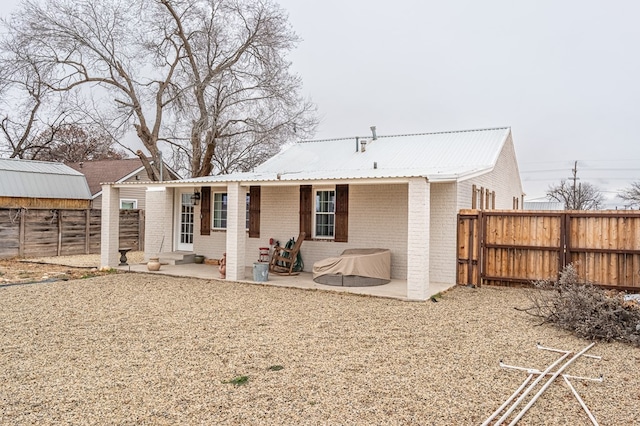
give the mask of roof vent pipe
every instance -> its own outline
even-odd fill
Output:
[[[370,129],[372,133],[372,138],[374,141],[377,140],[376,130],[376,126],[371,126]]]
[[[364,140],[360,143],[360,149],[361,147],[360,151],[362,152],[365,152],[366,150],[366,146],[367,142],[368,141]]]
[[[359,137],[357,137],[355,138],[356,144],[356,150],[354,151],[358,152],[359,150]]]

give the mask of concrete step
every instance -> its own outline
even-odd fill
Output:
[[[168,252],[160,253],[159,256],[161,264],[177,265],[184,264],[195,263],[195,253],[182,251],[175,252]]]

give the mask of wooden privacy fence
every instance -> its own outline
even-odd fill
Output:
[[[19,257],[35,257],[99,253],[101,236],[101,210],[97,209],[75,210],[51,209],[0,209],[0,258]],[[120,246],[131,247],[135,250],[142,249],[144,234],[144,210],[120,210],[120,229],[119,234]]]
[[[538,280],[558,277],[564,266],[573,263],[581,279],[586,280],[603,287],[634,291],[640,291],[640,211],[634,211],[494,211],[462,210],[458,216],[457,247],[458,255],[457,284],[487,284],[508,285],[529,283]]]

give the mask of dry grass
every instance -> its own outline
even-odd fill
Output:
[[[538,327],[534,318],[513,308],[528,305],[527,290],[485,287],[480,289],[457,288],[444,294],[439,302],[412,303],[352,295],[140,274],[120,274],[81,280],[0,288],[0,424],[184,424],[263,425],[480,424],[524,379],[524,373],[499,369],[498,361],[544,369],[557,355],[535,349],[535,343],[577,351],[589,343],[546,325]],[[571,374],[594,376],[604,373],[605,383],[576,383],[577,388],[601,424],[632,425],[640,418],[640,350],[620,343],[600,343],[590,352],[603,356],[602,361],[581,360],[569,369]],[[566,386],[558,382],[540,399],[520,424],[590,424]]]

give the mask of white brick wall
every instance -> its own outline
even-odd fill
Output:
[[[522,185],[516,160],[515,151],[511,135],[510,134],[499,156],[494,170],[484,175],[460,182],[458,186],[458,210],[463,209],[470,209],[472,205],[472,185],[475,184],[478,188],[482,187],[496,192],[496,209],[512,209],[513,205],[513,197],[521,198],[522,192]]]
[[[396,185],[349,185],[349,240],[346,244],[324,241],[304,241],[301,251],[306,271],[311,271],[314,263],[325,258],[338,255],[345,249],[371,247],[387,248],[391,250],[392,278],[406,279],[406,270],[407,212],[407,184]],[[274,186],[263,186],[261,190],[261,215],[260,238],[246,238],[245,251],[247,266],[258,260],[258,247],[268,247],[270,237],[284,245],[291,237],[297,238],[299,231],[299,186],[278,187]],[[201,236],[199,220],[197,220],[194,239],[194,251],[210,258],[219,258],[226,249],[226,232],[213,230],[209,236]],[[199,218],[199,207],[195,214]]]
[[[212,259],[220,259],[226,250],[226,231],[212,230],[210,235],[200,235],[200,223],[201,203],[194,209],[194,253],[203,255],[207,258]],[[213,193],[218,192],[226,192],[227,190],[226,186],[218,186],[216,187],[212,187],[211,203],[213,203]],[[213,216],[213,211],[211,214],[211,221]]]
[[[348,242],[342,243],[323,241],[305,241],[301,249],[306,271],[311,271],[314,263],[325,258],[339,255],[344,249],[357,248],[386,248],[391,250],[391,273],[393,278],[406,279],[407,209],[407,185],[383,185],[349,185],[349,227]],[[294,222],[297,236],[299,201],[298,187],[295,188],[296,205]]]

